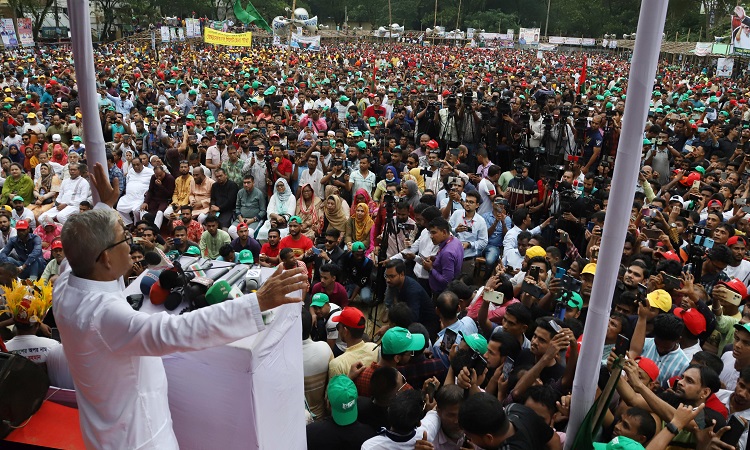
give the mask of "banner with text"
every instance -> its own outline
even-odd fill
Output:
[[[750,25],[744,22],[750,22],[746,16],[742,20],[737,16],[731,16],[731,34],[732,38],[731,42],[734,46],[735,53],[744,54],[750,54]]]
[[[32,22],[31,18],[17,18],[18,32],[18,36],[21,46],[26,47],[32,47],[35,45],[33,35]]]
[[[200,29],[200,20],[193,18],[185,19],[186,27],[186,34],[188,38],[193,38],[201,36]]]
[[[168,43],[170,40],[170,36],[169,27],[167,26],[161,26],[160,31],[161,37],[161,41],[164,42]]]
[[[697,42],[695,46],[694,53],[695,55],[700,56],[706,56],[712,52],[713,44],[712,42]]]
[[[13,48],[18,46],[19,44],[16,34],[14,24],[12,19],[2,18],[4,19],[0,19],[0,36],[2,39],[3,44],[5,48]]]
[[[252,43],[252,32],[240,33],[227,33],[208,28],[204,29],[204,42],[210,44],[243,47],[250,47]]]
[[[734,62],[734,58],[718,58],[717,68],[716,75],[722,77],[731,77],[733,70]]]
[[[304,36],[300,34],[294,33],[291,36],[290,47],[297,49],[302,49],[310,51],[320,51],[320,36]]]
[[[520,28],[519,33],[519,44],[533,45],[537,45],[539,42],[540,32],[540,28]]]

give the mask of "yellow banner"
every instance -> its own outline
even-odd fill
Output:
[[[206,43],[219,45],[232,46],[250,47],[252,42],[252,32],[240,33],[227,33],[219,31],[206,27],[204,30],[204,42]]]

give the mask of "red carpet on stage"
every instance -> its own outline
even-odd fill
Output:
[[[47,448],[72,450],[79,449],[85,449],[80,429],[79,422],[78,410],[47,401],[45,401],[39,410],[26,425],[12,432],[4,440],[20,444],[11,448]],[[0,448],[9,448],[6,444],[0,443]]]

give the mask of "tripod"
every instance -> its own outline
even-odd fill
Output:
[[[370,312],[370,319],[373,324],[373,332],[377,320],[380,305],[384,303],[386,286],[385,279],[385,265],[379,263],[387,259],[388,242],[391,237],[396,238],[397,231],[394,224],[395,206],[395,199],[392,193],[387,192],[385,195],[385,202],[386,216],[384,225],[378,254],[378,266],[373,294],[373,300],[374,307]]]

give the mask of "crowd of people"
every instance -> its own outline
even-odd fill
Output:
[[[269,46],[230,50],[208,46],[173,45],[158,55],[124,43],[99,47],[96,56],[98,104],[110,180],[121,192],[115,208],[132,239],[129,282],[149,267],[143,257],[156,248],[169,256],[194,255],[237,263],[308,270],[310,292],[302,310],[305,399],[308,449],[559,448],[565,443],[573,380],[588,311],[627,94],[628,59],[609,53],[544,54],[508,49],[463,49],[359,42],[324,46],[320,52],[299,54]],[[643,137],[643,156],[601,360],[600,388],[622,371],[596,449],[746,448],[750,403],[750,311],[746,306],[750,269],[747,253],[750,212],[750,83],[745,79],[717,78],[710,67],[673,66],[660,63]],[[0,82],[3,91],[0,163],[0,285],[10,287],[18,279],[55,283],[66,256],[60,238],[64,223],[93,207],[77,82],[71,56],[62,48],[35,53],[5,52]],[[52,320],[33,321],[21,302],[0,316],[7,349],[48,366],[51,377],[63,363]],[[729,445],[720,439],[738,432],[732,418],[739,418],[743,430]],[[69,376],[52,381],[73,388]],[[387,321],[377,320],[383,304]]]

